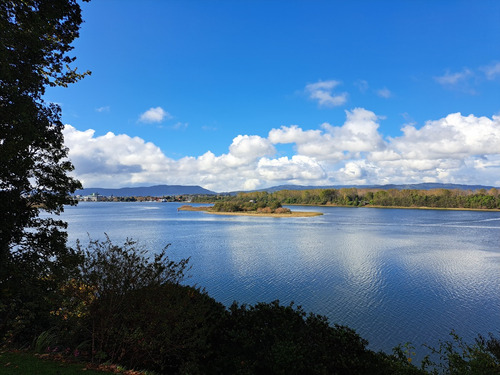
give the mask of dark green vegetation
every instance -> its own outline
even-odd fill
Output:
[[[345,206],[408,207],[419,208],[423,207],[432,208],[486,209],[500,209],[500,192],[496,189],[473,191],[439,189],[427,190],[399,190],[393,189],[385,190],[346,188],[336,189],[290,190],[282,190],[272,193],[264,192],[240,193],[235,196],[220,195],[216,196],[210,195],[193,197],[193,202],[230,204],[244,206],[251,201],[257,204],[292,204]]]
[[[73,375],[80,375],[84,374],[93,375],[103,375],[103,371],[95,371],[87,369],[85,365],[81,363],[71,363],[51,360],[50,358],[41,358],[25,352],[7,352],[0,352],[0,375],[52,375],[56,374]]]
[[[210,211],[215,212],[246,212],[269,213],[275,213],[280,214],[291,213],[290,209],[282,207],[281,203],[276,200],[264,200],[262,199],[257,202],[253,200],[243,201],[233,201],[215,202],[214,206],[210,208]]]
[[[76,60],[68,55],[72,48],[70,44],[78,35],[79,27],[82,21],[79,6],[76,0],[54,0],[48,1],[34,0],[16,1],[2,0],[0,4],[0,240],[0,332],[20,331],[28,338],[46,323],[45,299],[50,291],[54,290],[78,261],[75,253],[66,247],[65,222],[51,218],[41,219],[38,213],[41,207],[48,213],[59,214],[63,209],[63,205],[75,203],[70,195],[81,184],[66,174],[74,168],[67,158],[67,150],[64,146],[60,107],[42,100],[46,87],[65,86],[78,80],[84,76],[69,66]]]

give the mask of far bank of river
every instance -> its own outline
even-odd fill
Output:
[[[296,206],[319,207],[360,208],[388,209],[418,210],[430,210],[453,211],[467,211],[490,212],[500,212],[500,209],[496,209],[494,208],[490,209],[486,208],[466,208],[442,207],[438,207],[418,206],[420,207],[412,206],[392,206],[372,205],[356,206],[348,205],[344,205],[324,204],[326,205],[318,204],[288,204],[288,203],[283,206]]]

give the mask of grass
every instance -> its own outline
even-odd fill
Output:
[[[97,370],[90,369],[88,363],[78,362],[72,362],[45,356],[40,356],[29,352],[19,351],[0,351],[0,375],[91,375],[102,375],[106,373],[117,373],[127,375],[140,375],[145,373],[134,371],[129,371],[123,370],[116,366],[99,366]]]
[[[83,363],[70,363],[51,360],[38,357],[31,353],[23,352],[12,352],[6,351],[0,353],[0,375],[19,375],[24,374],[28,375],[32,374],[47,375],[54,375],[58,374],[71,375],[78,375],[82,374],[93,375],[101,375],[104,373],[91,370],[86,370],[86,365]]]

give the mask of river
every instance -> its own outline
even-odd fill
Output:
[[[190,256],[192,269],[187,283],[205,288],[212,297],[228,306],[234,301],[251,304],[261,301],[268,302],[277,299],[286,304],[293,301],[308,311],[326,315],[332,323],[348,325],[369,341],[372,349],[390,351],[396,344],[410,341],[421,351],[420,344],[437,345],[438,341],[448,339],[452,329],[469,341],[479,334],[500,333],[500,212],[323,207],[289,207],[299,211],[322,211],[322,216],[303,218],[278,218],[210,215],[202,212],[178,211],[179,203],[84,202],[75,207],[67,207],[62,218],[68,222],[69,243],[73,246],[77,238],[85,245],[89,239],[103,238],[106,232],[115,244],[131,237],[155,253],[169,243],[168,255],[175,260]]]

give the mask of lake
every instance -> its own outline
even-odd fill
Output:
[[[234,301],[251,304],[261,301],[268,302],[278,299],[285,304],[293,301],[307,311],[326,315],[332,323],[348,325],[369,341],[372,349],[390,351],[396,344],[411,341],[420,352],[429,352],[419,346],[424,343],[437,345],[439,339],[447,340],[452,329],[469,341],[478,334],[500,333],[500,212],[323,207],[289,207],[298,211],[320,211],[325,215],[308,218],[281,218],[210,215],[202,212],[177,211],[180,203],[82,202],[76,207],[67,207],[62,217],[69,223],[68,232],[71,246],[78,238],[85,244],[91,239],[104,238],[104,231],[116,243],[122,243],[128,237],[138,241],[154,253],[170,243],[169,256],[175,260],[191,256],[192,269],[187,283],[205,288],[212,297],[228,306]]]

